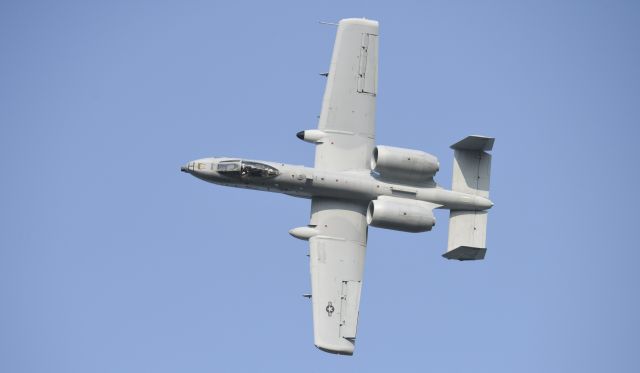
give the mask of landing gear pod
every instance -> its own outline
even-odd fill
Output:
[[[304,131],[299,131],[296,135],[296,137],[306,142],[313,143],[322,143],[322,139],[326,136],[326,132],[319,130],[306,130]]]

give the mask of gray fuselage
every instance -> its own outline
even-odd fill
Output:
[[[187,163],[181,170],[205,181],[225,186],[244,188],[280,193],[302,198],[323,197],[357,200],[367,203],[381,196],[389,196],[423,201],[435,204],[442,208],[454,210],[485,210],[494,205],[488,198],[447,190],[440,187],[431,179],[419,184],[407,184],[382,180],[379,176],[369,170],[334,172],[301,166],[270,162],[246,160],[235,158],[204,158]]]

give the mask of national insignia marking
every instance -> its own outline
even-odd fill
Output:
[[[329,317],[331,317],[332,314],[335,310],[334,305],[333,307],[332,302],[328,302],[326,309],[327,312]]]

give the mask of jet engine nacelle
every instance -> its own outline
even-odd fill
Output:
[[[375,146],[371,160],[371,169],[385,178],[414,181],[426,181],[432,178],[436,174],[439,169],[439,160],[434,156],[422,151],[394,147],[386,146]]]
[[[427,202],[394,197],[382,196],[377,199],[370,202],[367,209],[367,223],[372,226],[382,228],[402,231],[407,232],[419,232],[430,231],[435,224],[435,218],[432,210],[434,205]]]

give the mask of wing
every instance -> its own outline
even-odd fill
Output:
[[[318,128],[327,134],[316,148],[315,168],[336,171],[359,169],[368,169],[375,138],[375,105],[377,89],[378,41],[378,22],[364,19],[344,19],[339,22],[327,83],[324,95]]]
[[[333,353],[351,355],[354,351],[367,238],[366,205],[342,200],[322,198],[312,198],[312,209],[311,224],[320,233],[310,239],[310,270],[311,274],[314,340],[315,345],[321,350]]]

